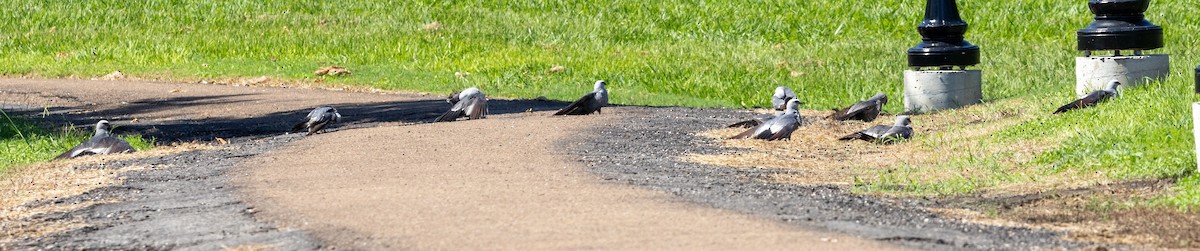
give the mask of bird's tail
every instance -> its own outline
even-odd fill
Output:
[[[838,140],[843,141],[859,139],[863,139],[861,138],[866,135],[861,132],[856,132],[851,134],[840,137]]]
[[[739,127],[744,128],[751,128],[759,125],[759,122],[755,120],[746,120],[729,125],[727,128],[735,128]]]
[[[453,121],[462,115],[464,112],[460,110],[451,110],[444,113],[435,120],[435,122],[444,122]]]
[[[53,160],[58,160],[69,159],[72,151],[68,151],[59,155],[52,159]]]
[[[837,115],[841,111],[835,108],[831,108],[832,113],[831,114],[824,117],[826,119],[833,119],[838,116]]]
[[[1059,114],[1064,113],[1071,110],[1076,108],[1073,104],[1069,104],[1060,107],[1052,114]]]
[[[730,139],[743,139],[750,138],[754,133],[756,128],[751,128],[739,134],[729,138]]]
[[[304,130],[307,125],[308,121],[304,121],[306,122],[301,122],[295,125],[291,128],[289,132],[294,132]]]

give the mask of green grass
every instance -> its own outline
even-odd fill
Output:
[[[475,85],[494,96],[531,98],[541,96],[567,101],[588,90],[595,78],[609,81],[613,102],[621,104],[741,107],[767,105],[765,97],[778,84],[798,90],[808,109],[828,109],[884,91],[899,100],[906,50],[920,41],[914,27],[922,19],[924,0],[848,1],[826,0],[704,1],[406,1],[387,3],[357,0],[329,2],[175,1],[0,1],[0,65],[0,75],[97,76],[116,70],[140,77],[191,80],[263,75],[292,80],[314,80],[313,69],[332,64],[348,67],[355,75],[325,79],[327,83],[444,93]],[[1000,131],[986,140],[981,147],[1056,135],[1062,141],[1030,162],[1041,170],[1016,176],[1004,168],[993,168],[995,175],[925,183],[897,176],[895,182],[912,184],[904,187],[937,194],[966,193],[1012,180],[1033,182],[1048,174],[1100,172],[1116,180],[1180,178],[1177,195],[1162,199],[1180,207],[1200,205],[1200,179],[1194,178],[1187,105],[1198,98],[1191,93],[1191,69],[1200,59],[1200,15],[1194,15],[1192,1],[1153,1],[1146,19],[1165,28],[1166,47],[1151,52],[1171,54],[1175,72],[1164,81],[1131,90],[1122,98],[1098,108],[1058,116],[1044,115]],[[1052,0],[1010,1],[961,0],[959,6],[963,17],[971,26],[966,39],[982,48],[985,101],[1016,100],[1037,104],[1045,112],[1073,97],[1075,32],[1093,19],[1084,2]],[[1004,162],[1007,152],[943,163],[949,169]],[[886,110],[899,113],[903,102],[891,102]],[[442,24],[439,30],[421,29],[432,21]],[[555,64],[567,67],[564,72],[548,72]],[[471,72],[466,78],[455,78],[455,72]]]
[[[49,160],[91,137],[92,132],[73,129],[69,127],[59,132],[53,132],[42,129],[32,122],[21,118],[11,117],[6,114],[0,113],[0,138],[0,177],[11,168],[19,165]],[[145,150],[153,147],[153,140],[145,139],[137,135],[119,135],[118,137],[127,140],[136,150]]]

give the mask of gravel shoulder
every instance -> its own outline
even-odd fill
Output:
[[[607,180],[645,187],[669,193],[686,201],[774,220],[801,227],[824,229],[916,248],[940,250],[1055,249],[1063,248],[1074,249],[1091,247],[1096,244],[1067,242],[1060,238],[1066,233],[1036,229],[975,224],[955,219],[942,217],[925,209],[928,205],[921,202],[904,200],[887,200],[847,193],[838,187],[793,185],[766,181],[771,175],[798,171],[755,168],[734,168],[685,162],[678,157],[688,154],[718,154],[732,149],[721,149],[709,138],[696,135],[701,132],[729,124],[751,116],[747,111],[719,109],[666,108],[631,107],[622,111],[624,118],[595,126],[582,139],[564,140],[560,144],[578,154],[577,160],[588,165],[591,172]]]

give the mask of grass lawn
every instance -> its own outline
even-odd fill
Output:
[[[809,109],[829,109],[884,91],[894,97],[886,111],[899,113],[902,71],[906,68],[904,51],[920,41],[914,26],[922,19],[924,0],[849,1],[822,0],[712,1],[414,1],[388,2],[349,0],[332,2],[152,1],[1,1],[0,18],[0,74],[54,77],[104,75],[117,69],[137,77],[188,81],[265,75],[280,79],[444,93],[475,85],[494,97],[542,97],[569,100],[589,90],[595,79],[608,79],[614,104],[743,107],[766,106],[771,90],[780,84],[793,87]],[[1166,47],[1151,52],[1171,54],[1174,70],[1168,79],[1128,91],[1123,98],[1096,109],[1055,116],[1046,113],[1073,98],[1075,31],[1092,21],[1085,2],[1053,0],[1007,1],[962,0],[958,3],[963,17],[971,25],[966,39],[982,48],[984,99],[992,105],[965,112],[998,113],[1017,111],[1030,114],[986,125],[994,128],[981,137],[943,137],[964,130],[953,128],[915,140],[913,144],[931,146],[969,139],[977,148],[998,149],[967,154],[936,166],[912,167],[907,175],[877,174],[863,191],[926,194],[972,193],[1012,182],[1036,183],[1040,177],[1069,173],[1098,173],[1110,180],[1179,179],[1176,192],[1155,201],[1183,208],[1200,205],[1200,177],[1196,177],[1188,109],[1197,96],[1192,93],[1192,69],[1200,60],[1200,15],[1195,15],[1193,1],[1153,1],[1146,19],[1165,28]],[[316,68],[328,65],[343,65],[355,73],[351,76],[322,78],[311,75]],[[1040,149],[1029,163],[1008,161],[1023,144]],[[923,179],[921,173],[947,170],[984,169],[955,177]],[[921,117],[916,117],[913,126],[922,126]]]

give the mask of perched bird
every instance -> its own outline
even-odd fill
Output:
[[[878,116],[883,107],[888,101],[887,95],[881,92],[866,100],[858,102],[848,107],[836,111],[828,117],[838,121],[851,120],[860,120],[866,122],[871,122]]]
[[[790,139],[793,132],[800,126],[802,119],[798,113],[797,107],[801,102],[796,99],[791,99],[787,104],[784,113],[773,119],[764,122],[760,125],[754,128],[749,129],[729,139],[743,139],[750,138],[768,140]]]
[[[107,120],[101,120],[96,124],[94,135],[88,140],[55,157],[54,160],[63,159],[69,159],[87,155],[135,152],[136,150],[125,140],[110,135],[111,125]]]
[[[599,113],[601,112],[601,108],[608,105],[608,93],[605,88],[606,82],[603,80],[597,80],[594,85],[594,91],[583,96],[576,101],[552,115],[586,115],[594,112]]]
[[[1120,96],[1117,88],[1121,83],[1116,80],[1112,80],[1106,89],[1093,91],[1083,97],[1058,108],[1053,114],[1057,114],[1066,112],[1072,110],[1094,106],[1101,102],[1103,102],[1113,97]]]
[[[864,130],[840,137],[839,140],[853,140],[857,139],[867,141],[878,143],[888,144],[897,142],[902,139],[911,139],[914,130],[909,126],[910,120],[909,116],[898,116],[893,126],[881,125],[877,125]]]
[[[782,111],[786,109],[786,105],[789,100],[796,99],[797,97],[796,93],[789,88],[784,86],[778,86],[775,90],[771,100],[773,108],[778,111]]]
[[[475,87],[470,87],[460,92],[452,94],[446,98],[448,102],[454,105],[449,110],[437,118],[434,122],[440,122],[453,121],[460,117],[466,116],[469,119],[478,119],[486,117],[488,113],[487,99],[485,94]]]
[[[292,132],[307,129],[306,137],[307,136],[314,134],[323,129],[331,123],[335,123],[340,121],[341,116],[335,108],[328,106],[321,106],[313,110],[307,115],[306,120],[297,124],[291,128]]]

